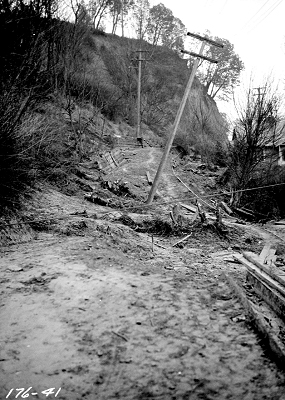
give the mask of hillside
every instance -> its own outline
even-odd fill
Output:
[[[258,253],[270,242],[276,250],[281,265],[285,265],[284,227],[251,225],[226,212],[221,202],[229,203],[230,195],[218,183],[225,170],[224,150],[227,140],[225,123],[214,102],[196,79],[173,146],[152,204],[147,205],[146,201],[163,152],[164,141],[169,133],[190,72],[185,61],[168,49],[113,36],[53,20],[53,28],[57,34],[31,51],[34,61],[24,66],[25,79],[6,77],[7,88],[1,98],[1,143],[3,150],[0,167],[2,174],[0,183],[1,295],[0,314],[1,326],[0,393],[3,398],[14,397],[24,387],[21,397],[36,396],[41,400],[50,395],[65,400],[85,400],[204,399],[283,399],[285,378],[271,358],[242,305],[229,285],[226,275],[236,278],[241,291],[247,291],[255,307],[261,307],[264,318],[270,325],[274,318],[262,300],[252,293],[246,280],[246,269],[233,258],[247,249]],[[142,129],[144,147],[139,146],[136,137],[137,51],[141,44],[144,51],[142,74]],[[279,325],[280,336],[284,327]]]
[[[137,85],[138,50],[141,46],[146,61],[142,62],[141,99],[141,130],[144,138],[150,145],[163,145],[172,125],[190,72],[186,60],[181,59],[176,52],[164,47],[150,45],[133,39],[121,38],[101,32],[92,33],[80,26],[64,23],[54,22],[54,28],[58,40],[53,42],[54,51],[47,54],[51,59],[39,58],[38,75],[34,75],[35,71],[21,70],[24,76],[13,81],[3,80],[3,87],[7,87],[3,93],[1,104],[3,110],[2,119],[1,144],[7,148],[0,160],[3,177],[1,183],[1,205],[10,208],[19,202],[20,192],[25,189],[25,185],[43,179],[54,182],[67,179],[83,159],[87,159],[101,151],[113,148],[120,138],[121,142],[136,140],[137,104]],[[175,142],[186,154],[193,151],[201,155],[204,162],[209,163],[215,162],[217,150],[224,152],[227,138],[223,119],[219,113],[215,103],[204,92],[202,86],[196,78]],[[55,66],[47,71],[43,70],[49,64]],[[40,47],[39,51],[44,55],[45,48]],[[16,175],[12,172],[16,169],[20,172]]]
[[[122,118],[132,126],[136,125],[136,113],[138,54],[138,48],[142,48],[142,59],[147,60],[142,62],[142,102],[141,109],[143,122],[160,137],[168,133],[174,120],[190,72],[187,66],[187,60],[183,60],[176,52],[161,46],[151,46],[146,42],[141,43],[136,40],[116,37],[108,35],[93,36],[96,50],[92,51],[91,62],[88,66],[88,70],[96,70],[96,75],[100,75],[100,84],[104,92],[114,91],[119,99],[116,104],[115,115],[112,115],[113,119]],[[214,101],[205,93],[202,86],[196,78],[181,125],[179,136],[184,138],[184,142],[199,147],[202,153],[205,151],[201,143],[207,135],[213,146],[217,142],[223,142],[227,140],[225,123]],[[103,107],[103,112],[109,113]]]

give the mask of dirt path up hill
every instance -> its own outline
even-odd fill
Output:
[[[223,260],[220,255],[226,253],[230,243],[226,240],[215,241],[214,236],[203,234],[190,240],[183,249],[171,247],[176,238],[155,237],[155,243],[161,243],[164,248],[155,246],[153,251],[150,237],[107,219],[89,218],[76,216],[76,226],[73,216],[66,220],[69,228],[38,232],[35,241],[1,248],[0,359],[0,398],[16,398],[18,388],[29,389],[30,398],[46,399],[45,389],[54,388],[48,397],[66,400],[110,400],[114,399],[135,400],[153,399],[170,400],[200,399],[219,400],[227,399],[240,400],[285,400],[285,377],[267,357],[258,338],[246,320],[243,309],[222,277],[222,271],[240,273],[243,267]],[[136,154],[121,170],[122,178],[138,184],[138,188],[142,193],[149,188],[146,181],[142,184],[146,168],[155,168],[159,151],[148,149],[136,150]],[[53,190],[46,198],[43,191],[37,201],[41,201],[42,213],[45,206],[56,215],[56,209],[63,203],[62,213],[86,210],[90,213],[99,211],[97,206],[74,197],[61,194]],[[168,194],[177,194],[172,183]],[[164,184],[170,181],[165,174]]]

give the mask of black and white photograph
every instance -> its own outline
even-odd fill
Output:
[[[0,0],[0,396],[2,400],[285,400],[285,0]]]

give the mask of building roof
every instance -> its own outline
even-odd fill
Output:
[[[272,128],[267,128],[267,130],[263,132],[259,139],[259,146],[264,147],[277,147],[281,145],[285,145],[285,119],[282,119],[271,127]],[[232,139],[233,141],[241,135],[241,137],[243,136],[242,131],[242,127],[238,124],[237,123],[234,129]]]
[[[285,121],[283,120],[279,121],[276,126],[268,132],[268,135],[270,135],[268,142],[265,146],[269,146],[272,147],[272,146],[276,147],[281,145],[285,145]]]

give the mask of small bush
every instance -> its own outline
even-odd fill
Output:
[[[262,220],[260,219],[285,218],[285,204],[284,200],[285,196],[285,168],[276,165],[269,169],[262,170],[262,167],[259,170],[251,180],[246,189],[255,188],[261,188],[259,189],[250,190],[244,192],[242,197],[240,207],[244,207],[256,213],[256,218]]]
[[[0,212],[2,213],[5,208],[15,208],[19,203],[21,196],[25,191],[26,185],[30,183],[31,179],[29,157],[24,148],[17,129],[20,123],[20,118],[19,111],[24,100],[12,90],[10,93],[3,93],[0,97],[0,177]],[[27,143],[27,147],[31,144]]]

